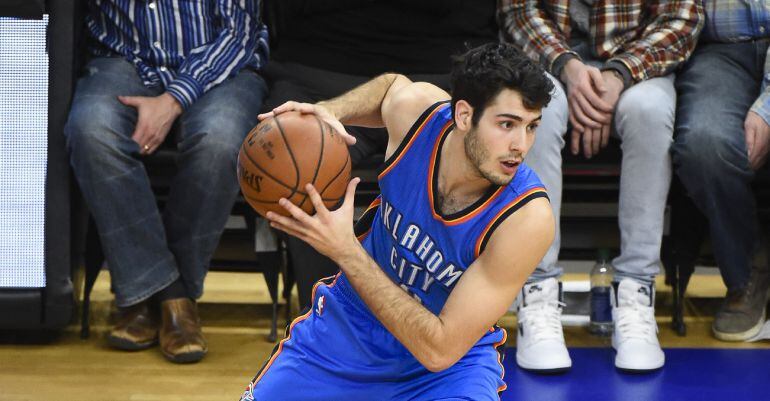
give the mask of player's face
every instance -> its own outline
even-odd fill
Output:
[[[513,178],[519,166],[534,142],[536,129],[542,116],[540,109],[534,110],[525,108],[520,93],[505,88],[497,97],[484,111],[477,125],[473,126],[464,138],[466,153],[472,163],[483,177],[495,185],[507,185]]]

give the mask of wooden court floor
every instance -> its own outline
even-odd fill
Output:
[[[174,365],[164,360],[157,348],[131,353],[112,350],[105,345],[103,338],[111,323],[111,298],[108,273],[102,272],[93,293],[92,336],[86,340],[80,340],[77,323],[72,325],[59,335],[45,341],[18,333],[0,335],[0,401],[156,401],[238,400],[242,391],[270,353],[275,345],[266,341],[270,317],[269,297],[261,274],[210,272],[206,284],[206,291],[199,305],[205,334],[209,342],[209,354],[202,362],[194,365]],[[664,348],[695,347],[742,348],[770,348],[770,342],[729,344],[714,340],[709,333],[712,315],[724,290],[718,276],[696,276],[690,286],[687,308],[688,336],[679,338],[669,327],[669,311],[666,306],[670,295],[661,281],[658,286],[658,314],[661,342]],[[581,327],[566,327],[565,332],[568,347],[610,347],[609,340],[591,336]],[[515,328],[515,316],[507,315],[501,321],[501,326]],[[579,275],[567,275],[564,280],[586,279]],[[511,335],[507,346],[515,347],[515,335]],[[294,312],[298,311],[295,297]],[[286,325],[282,318],[278,325]]]

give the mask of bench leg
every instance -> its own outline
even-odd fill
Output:
[[[283,277],[283,290],[282,294],[286,307],[284,312],[287,327],[291,323],[292,319],[291,306],[291,295],[293,287],[295,283],[293,271],[290,256],[283,244],[281,250],[281,273]]]
[[[707,221],[684,191],[680,184],[675,180],[672,186],[671,203],[671,225],[668,251],[664,253],[664,265],[666,266],[667,282],[673,289],[673,306],[671,327],[680,336],[686,336],[686,325],[684,321],[684,305],[685,293],[696,264],[708,227]]]
[[[263,275],[268,288],[272,303],[271,305],[272,309],[271,329],[268,337],[268,341],[272,342],[276,341],[277,335],[278,302],[279,297],[278,290],[278,274],[280,268],[276,262],[274,255],[269,255],[267,253],[260,253],[259,257],[260,263],[263,267]]]
[[[87,234],[85,256],[85,280],[81,319],[81,330],[80,335],[81,339],[87,339],[90,334],[90,327],[89,323],[90,315],[90,296],[94,285],[104,261],[104,256],[95,223],[90,218]]]

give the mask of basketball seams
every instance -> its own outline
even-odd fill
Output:
[[[315,182],[318,176],[318,173],[324,157],[325,137],[325,133],[324,126],[322,122],[317,115],[313,114],[314,117],[319,126],[320,138],[320,150],[318,158],[312,180],[309,182],[315,187]],[[306,194],[302,201],[297,206],[301,208],[307,200],[310,195]]]
[[[323,194],[339,177],[345,170],[351,160],[349,153],[348,155],[345,163],[342,167],[336,174],[326,185],[320,193],[320,195],[324,195]]]
[[[268,172],[257,163],[251,157],[247,152],[242,152],[248,160],[252,164],[267,176],[280,185],[288,189],[293,191],[292,194],[287,196],[287,199],[295,194],[306,195],[308,194],[304,191],[298,190],[294,191],[292,187],[284,183]],[[252,199],[257,200],[253,196]],[[268,202],[266,201],[258,201],[261,202]]]
[[[279,202],[277,201],[265,200],[251,196],[241,191],[241,194],[246,198],[250,200],[258,203],[269,204],[276,204]],[[322,201],[336,201],[339,199],[333,198],[323,198],[322,196]],[[307,195],[306,193],[299,191],[298,190],[295,194],[303,195]]]
[[[345,186],[341,197],[337,199],[326,199],[322,198],[324,201],[324,205],[328,208],[336,208],[340,206],[344,200],[346,193],[346,188]],[[346,162],[340,170],[326,185],[321,193],[321,195],[334,183],[340,178],[351,160],[349,154],[347,158],[346,157]],[[330,202],[334,202],[327,205],[327,201]]]
[[[251,155],[247,152],[241,152],[248,160],[253,165],[267,176],[280,185],[290,190],[294,189],[289,185],[280,180],[271,174],[257,163],[256,161],[252,159]]]
[[[300,180],[300,173],[295,156],[287,139],[282,126],[279,120],[279,116],[275,116],[275,121],[282,139],[288,152],[295,170],[295,174],[296,180],[292,193],[285,198],[289,198],[298,192],[298,188]]]

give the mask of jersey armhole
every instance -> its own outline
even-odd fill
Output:
[[[378,196],[367,208],[362,214],[357,221],[354,226],[354,234],[361,243],[366,237],[371,230],[377,210],[379,209],[381,202],[381,197]]]
[[[378,179],[387,174],[397,163],[402,156],[419,133],[424,124],[428,122],[436,110],[444,104],[448,103],[450,101],[444,100],[435,103],[426,109],[414,123],[409,130],[393,154],[388,157],[383,164],[381,171],[378,175]]]
[[[497,214],[489,223],[483,231],[476,242],[475,251],[475,257],[478,258],[484,250],[492,235],[499,225],[504,221],[512,214],[531,201],[538,198],[548,198],[546,190],[542,187],[537,187],[529,190],[512,201]]]

